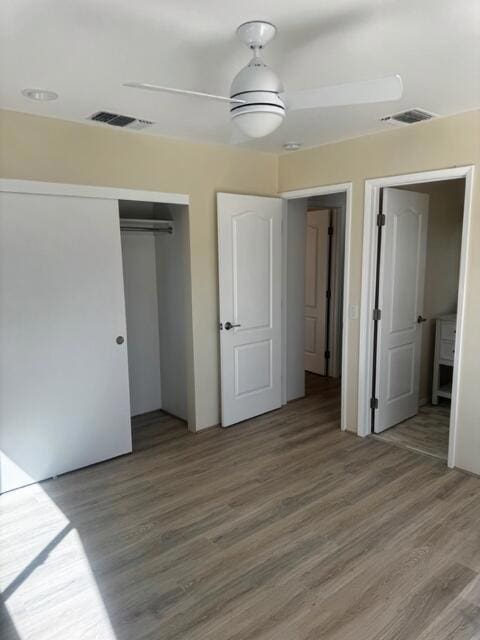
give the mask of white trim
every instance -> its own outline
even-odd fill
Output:
[[[278,195],[285,200],[313,197],[311,196],[328,195],[338,193],[351,191],[352,187],[352,183],[351,182],[345,183],[323,186],[314,187],[291,191],[283,192]]]
[[[467,286],[467,268],[470,250],[470,231],[473,196],[474,166],[469,166],[465,172],[465,186],[464,209],[460,263],[458,298],[457,303],[457,322],[452,391],[451,408],[449,431],[448,467],[454,468],[455,463],[459,407],[458,394],[462,372],[465,311],[465,294]]]
[[[282,207],[282,233],[281,276],[282,280],[281,303],[281,351],[282,349],[281,365],[282,406],[287,404],[287,379],[286,375],[287,367],[287,351],[286,347],[287,341],[287,307],[286,302],[287,280],[287,262],[288,258],[287,245],[287,200],[283,198]]]
[[[339,193],[346,193],[345,215],[344,266],[343,303],[342,360],[341,387],[341,430],[345,431],[347,427],[346,411],[347,405],[348,375],[349,333],[349,308],[350,274],[351,235],[352,213],[352,182],[321,186],[298,190],[283,192],[278,195],[286,200]],[[284,277],[284,284],[281,299],[285,299],[286,282]],[[286,351],[286,341],[282,341],[282,351]],[[283,303],[282,314],[287,312]],[[286,371],[282,370],[283,379],[286,375]],[[286,269],[282,267],[282,277]],[[287,365],[282,360],[282,367]]]
[[[448,467],[455,467],[456,442],[458,419],[458,391],[460,387],[462,370],[465,306],[465,294],[467,282],[467,269],[470,247],[470,224],[471,220],[474,166],[467,166],[365,180],[364,224],[362,270],[360,325],[358,413],[358,435],[365,436],[370,434],[370,416],[369,399],[372,393],[371,385],[372,379],[373,322],[371,322],[375,289],[375,273],[377,232],[376,215],[378,210],[380,188],[465,178],[465,190],[457,315],[457,325],[449,437]]]
[[[154,202],[160,202],[166,204],[174,204],[189,205],[189,196],[185,194],[159,192],[151,191],[127,189],[112,187],[101,187],[86,185],[67,184],[51,182],[32,181],[9,179],[0,179],[0,192],[7,192],[65,196],[98,198],[120,200],[130,200]]]

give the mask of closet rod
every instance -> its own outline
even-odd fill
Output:
[[[125,226],[121,226],[121,230],[124,231],[147,232],[163,232],[171,234],[173,233],[173,227],[162,228],[148,227],[139,227]]]

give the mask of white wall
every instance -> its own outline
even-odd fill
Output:
[[[162,408],[159,333],[158,300],[157,289],[155,239],[152,233],[122,231],[122,247],[127,329],[127,339],[129,370],[131,414],[137,415]]]
[[[174,224],[174,234],[159,234],[155,237],[158,296],[158,313],[161,362],[162,394],[162,408],[167,412],[186,420],[188,413],[187,380],[187,356],[189,328],[188,300],[190,295],[190,280],[188,207],[172,206],[170,210]]]
[[[286,231],[284,238],[284,254],[286,258],[286,291],[284,291],[284,299],[285,309],[284,313],[286,332],[285,393],[287,402],[305,395],[304,339],[305,309],[305,247],[307,198],[287,201],[285,210],[284,227]]]

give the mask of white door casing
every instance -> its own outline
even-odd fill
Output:
[[[339,378],[343,375],[342,368],[342,362],[343,340],[342,341],[343,327],[344,291],[345,230],[345,208],[336,207],[331,209],[333,233],[332,242],[331,265],[331,327],[329,344],[330,356],[328,375],[331,377]]]
[[[131,436],[127,355],[126,342],[117,345],[116,336],[125,336],[126,331],[118,205],[116,200],[0,192],[0,445],[1,491],[6,491],[131,451]]]
[[[277,198],[218,193],[217,201],[219,261],[219,282],[221,377],[222,426],[227,426],[280,407],[281,403],[281,242],[282,200]],[[225,329],[226,322],[240,326]]]
[[[381,311],[381,319],[379,323],[377,354],[377,387],[378,409],[375,415],[375,432],[380,432],[418,413],[419,393],[419,378],[422,332],[422,324],[416,321],[423,311],[429,196],[425,194],[394,188],[384,188],[382,211],[385,215],[385,225],[382,231],[379,289],[379,307]]]
[[[326,327],[327,311],[328,266],[329,248],[329,238],[328,234],[330,210],[307,211],[306,247],[305,252],[305,347],[304,360],[305,370],[325,376]]]

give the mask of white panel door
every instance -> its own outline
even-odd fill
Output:
[[[316,211],[308,211],[307,216],[305,263],[305,345],[304,360],[305,370],[318,374],[324,375],[326,371],[325,351],[327,350],[326,337],[327,303],[329,243],[328,229],[329,225],[329,210],[320,210]]]
[[[379,324],[377,358],[377,384],[378,410],[375,416],[375,432],[380,432],[418,413],[419,393],[419,378],[422,330],[423,324],[417,321],[423,310],[429,196],[425,194],[387,187],[383,192],[383,211],[386,215],[382,235],[379,292],[379,306],[382,315]]]
[[[118,206],[115,200],[26,194],[0,193],[0,447],[1,491],[6,491],[131,451],[131,436],[126,342],[118,345],[116,339],[126,332]]]
[[[218,221],[220,321],[222,426],[227,426],[277,408],[281,406],[281,236],[282,202],[279,198],[260,197],[219,193],[217,197]]]

